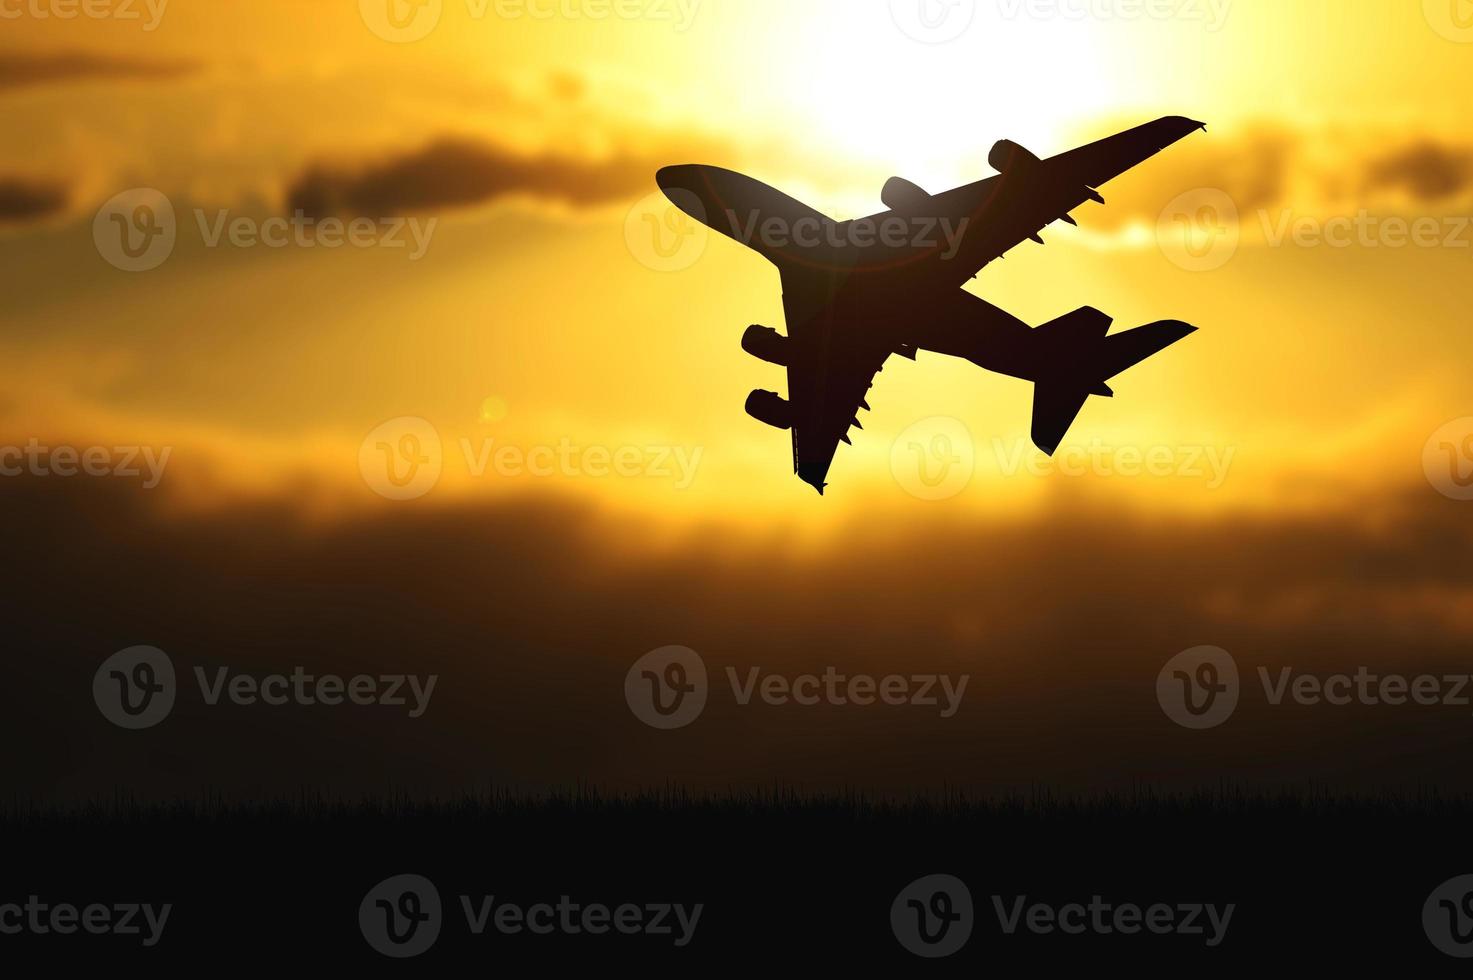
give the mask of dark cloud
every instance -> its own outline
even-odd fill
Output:
[[[1463,146],[1452,147],[1430,140],[1422,140],[1372,161],[1367,167],[1366,180],[1371,189],[1394,188],[1404,190],[1420,200],[1437,201],[1452,197],[1467,189],[1473,174],[1473,151]]]
[[[80,52],[70,52],[43,54],[28,54],[17,52],[0,52],[0,90],[86,79],[121,79],[126,78],[159,80],[176,78],[196,71],[196,64],[180,61],[151,61]]]
[[[1296,136],[1281,128],[1257,124],[1225,137],[1213,131],[1189,137],[1106,185],[1104,191],[1109,206],[1086,211],[1090,226],[1113,230],[1135,220],[1154,224],[1164,206],[1180,194],[1204,188],[1225,190],[1241,212],[1278,205],[1284,198],[1298,149]]]
[[[62,210],[67,205],[68,197],[66,188],[58,184],[0,177],[0,225],[11,223],[21,223],[42,218]]]
[[[1242,216],[1262,209],[1290,209],[1307,214],[1345,208],[1350,201],[1369,209],[1398,206],[1387,196],[1394,192],[1428,208],[1448,203],[1473,189],[1473,147],[1432,137],[1396,137],[1377,141],[1373,150],[1366,143],[1376,134],[1318,133],[1259,123],[1222,136],[1216,129],[1184,141],[1105,186],[1109,207],[1088,212],[1093,227],[1117,228],[1133,220],[1154,223],[1169,200],[1193,190],[1212,189],[1227,192]]]
[[[888,791],[925,787],[1192,787],[1226,776],[1248,784],[1473,786],[1466,761],[1473,739],[1465,707],[1269,705],[1256,671],[1466,673],[1473,628],[1473,530],[1464,507],[1427,489],[1366,502],[1355,519],[1333,514],[1202,519],[1139,516],[1072,498],[1027,521],[960,519],[953,513],[868,515],[821,547],[797,547],[776,529],[691,528],[682,540],[656,519],[615,515],[545,497],[498,504],[390,507],[314,524],[287,501],[198,512],[125,480],[0,479],[0,504],[13,520],[0,585],[13,607],[6,683],[0,686],[0,739],[18,750],[7,764],[8,787],[18,794],[101,796],[122,785],[141,797],[169,796],[184,787],[286,795],[308,785],[351,795],[384,787],[449,795],[476,785],[682,785],[718,789],[779,785]],[[315,674],[438,673],[432,708],[417,720],[389,710],[206,707],[194,685],[193,668],[289,673],[296,664]],[[768,673],[969,674],[963,709],[952,719],[912,707],[739,705],[730,693],[727,667],[744,679],[754,666]],[[187,690],[146,751],[100,719],[90,697],[93,672],[110,653],[134,644],[154,644],[172,655]],[[693,647],[705,658],[714,691],[700,720],[679,732],[657,732],[636,721],[622,698],[625,673],[640,654],[671,643]],[[1208,734],[1175,727],[1156,704],[1155,679],[1170,656],[1203,643],[1224,647],[1237,658],[1245,693],[1229,725]]]
[[[492,144],[445,138],[413,152],[381,162],[357,167],[313,165],[292,183],[287,194],[287,208],[313,216],[354,214],[378,217],[470,206],[512,196],[525,196],[578,207],[596,206],[654,188],[653,174],[683,152],[624,153],[602,160],[555,152],[526,156]]]

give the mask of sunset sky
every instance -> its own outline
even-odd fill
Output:
[[[1342,3],[978,4],[970,27],[942,44],[913,39],[886,3],[635,3],[639,17],[598,17],[599,5],[440,3],[396,8],[422,39],[397,44],[378,2],[170,2],[155,20],[37,17],[29,7],[0,27],[0,273],[6,289],[2,346],[11,374],[0,423],[19,440],[173,446],[167,485],[184,497],[222,500],[235,491],[310,493],[330,510],[378,501],[358,472],[360,442],[387,419],[428,419],[443,442],[444,474],[418,507],[466,494],[559,493],[681,517],[820,523],[872,508],[1009,510],[1046,500],[1062,482],[1149,508],[1318,507],[1421,480],[1422,445],[1442,423],[1469,413],[1464,290],[1473,244],[1473,135],[1459,114],[1473,51],[1435,3]],[[1168,476],[1082,476],[1047,468],[1026,443],[1031,387],[936,355],[894,362],[877,381],[864,433],[835,460],[830,495],[821,501],[787,472],[787,435],[752,422],[741,409],[749,388],[784,386],[778,370],[742,355],[736,342],[747,323],[783,324],[776,272],[733,242],[713,240],[675,271],[651,267],[644,214],[665,215],[651,178],[664,163],[704,162],[742,169],[844,218],[875,211],[884,178],[899,173],[935,191],[988,175],[987,149],[1007,137],[1045,155],[1161,114],[1205,119],[1210,127],[1110,185],[1106,205],[1080,209],[1080,230],[1058,229],[986,269],[971,288],[1035,324],[1088,303],[1113,315],[1118,329],[1168,317],[1199,325],[1198,335],[1118,379],[1115,400],[1091,399],[1068,438],[1078,449],[1159,451]],[[314,247],[207,242],[222,211],[257,222],[302,207],[420,218],[424,248]],[[460,439],[479,449],[492,446],[667,447],[694,464],[632,475],[471,473]],[[103,260],[93,237],[94,215],[115,194],[144,186],[162,192],[176,212],[177,243],[153,271],[123,272]],[[898,477],[914,427],[963,423],[976,476],[946,502],[919,501]],[[1193,268],[1167,205],[1196,211],[1201,194],[1225,194],[1240,213],[1218,223],[1238,249],[1214,268]],[[1342,247],[1281,237],[1291,221],[1357,217],[1373,222]],[[1437,245],[1389,244],[1377,220],[1435,219]]]
[[[132,765],[139,788],[376,786],[438,776],[452,790],[486,777],[536,785],[787,779],[839,785],[1117,783],[1160,777],[1466,780],[1466,711],[1411,725],[1385,715],[1321,715],[1315,739],[1293,711],[1267,711],[1193,742],[1161,714],[1153,685],[1168,656],[1208,643],[1253,667],[1459,664],[1473,635],[1469,516],[1473,133],[1465,117],[1473,32],[1451,0],[960,3],[929,30],[907,2],[495,0],[183,0],[130,6],[141,19],[57,17],[50,0],[0,0],[0,357],[0,466],[22,451],[138,450],[160,473],[120,479],[5,473],[0,485],[19,557],[0,569],[0,587],[27,608],[9,717],[50,754],[17,760],[18,786],[38,794],[108,791]],[[765,261],[724,237],[685,233],[653,182],[660,166],[701,162],[748,172],[841,219],[872,213],[891,174],[936,191],[989,176],[988,149],[1007,137],[1045,156],[1166,114],[1209,125],[1102,189],[1106,200],[987,267],[969,288],[1035,325],[1089,304],[1115,317],[1115,329],[1179,318],[1200,331],[1114,380],[1114,399],[1091,398],[1052,463],[1028,442],[1032,386],[933,354],[889,362],[822,498],[791,474],[788,436],[743,414],[749,389],[786,387],[780,371],[740,351],[747,324],[783,325],[779,277]],[[289,722],[180,717],[165,754],[143,757],[115,738],[84,693],[104,655],[148,643],[188,662],[440,671],[445,709],[410,729],[302,710]],[[637,724],[619,693],[630,662],[666,644],[690,645],[712,665],[969,672],[975,704],[953,724],[877,715],[726,711],[676,741]],[[330,223],[359,219],[357,238],[333,248]]]

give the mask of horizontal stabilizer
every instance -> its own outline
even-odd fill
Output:
[[[1107,380],[1194,332],[1197,328],[1181,321],[1163,320],[1105,338],[1104,353],[1099,363],[1102,373],[1097,376],[1100,380]]]
[[[1090,394],[1109,397],[1114,394],[1107,380],[1195,331],[1195,327],[1180,321],[1160,321],[1111,336],[1103,336],[1111,319],[1097,310],[1086,307],[1036,328],[1043,363],[1035,376],[1035,398],[1031,432],[1033,443],[1046,454],[1053,455]]]

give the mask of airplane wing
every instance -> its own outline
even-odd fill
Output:
[[[959,258],[971,275],[1029,238],[1042,243],[1040,232],[1055,220],[1073,221],[1068,213],[1088,201],[1104,202],[1096,189],[1198,129],[1206,129],[1205,124],[1182,116],[1162,118],[1041,161],[1021,147],[1004,140],[996,146],[990,159],[1001,172],[998,176],[938,195],[938,199],[969,215],[973,225]]]
[[[816,317],[806,297],[785,290],[784,303],[789,335],[797,349],[787,368],[788,396],[792,409],[792,439],[794,472],[822,494],[827,474],[840,442],[849,442],[851,428],[862,428],[857,419],[861,409],[868,408],[866,397],[875,376],[893,352],[914,358],[914,348],[896,344],[889,329],[879,322],[868,323],[829,308]]]
[[[1051,180],[1076,183],[1091,188],[1096,188],[1134,167],[1193,132],[1205,129],[1207,124],[1179,116],[1162,118],[1061,154],[1044,161]]]

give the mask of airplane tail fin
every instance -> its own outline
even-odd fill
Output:
[[[1048,456],[1054,453],[1090,394],[1111,397],[1114,391],[1105,383],[1116,375],[1197,330],[1182,321],[1164,320],[1106,337],[1112,318],[1091,307],[1085,307],[1036,328],[1034,334],[1038,345],[1035,375],[1035,398],[1031,433],[1034,444]]]

